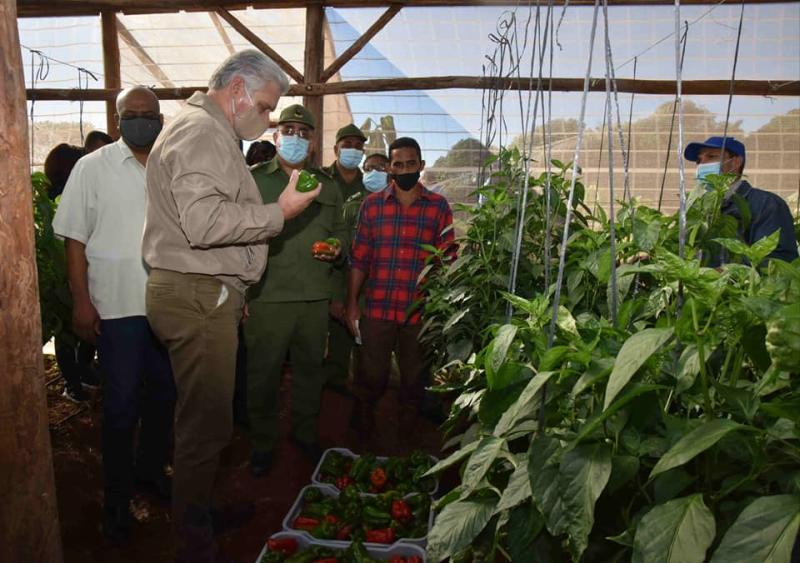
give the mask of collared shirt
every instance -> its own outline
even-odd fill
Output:
[[[124,141],[120,140],[101,148],[80,159],[72,171],[61,198],[53,223],[54,230],[59,236],[72,239],[84,244],[88,267],[88,281],[90,298],[101,319],[115,319],[124,317],[145,315],[145,290],[147,274],[141,255],[141,242],[145,213],[145,168],[135,157]]]
[[[333,237],[345,242],[347,234],[342,217],[342,199],[339,186],[324,170],[310,168],[305,170],[314,174],[322,186],[320,193],[305,210],[285,223],[283,231],[270,242],[268,265],[262,279],[248,290],[248,300],[269,303],[326,300],[333,298],[341,301],[343,288],[341,282],[333,276],[334,267],[332,263],[315,259],[311,253],[312,243]],[[251,170],[264,203],[276,202],[290,179],[276,158],[271,161],[254,166]]]
[[[322,169],[327,173],[338,183],[342,193],[343,201],[346,201],[355,194],[360,193],[366,193],[367,191],[363,184],[363,174],[359,168],[355,170],[356,174],[353,180],[350,182],[345,181],[340,172],[335,160],[331,165]]]
[[[218,105],[204,93],[195,92],[181,111],[164,129],[155,143],[148,160],[147,171],[147,206],[142,251],[145,260],[150,267],[182,272],[212,275],[244,292],[247,286],[259,280],[265,268],[267,259],[267,240],[280,233],[283,227],[283,215],[277,203],[264,205],[255,182],[240,150],[235,132]]]
[[[351,267],[367,274],[365,294],[366,302],[363,314],[367,318],[413,324],[420,321],[420,313],[418,309],[409,316],[407,312],[410,306],[423,296],[417,286],[417,280],[425,265],[425,260],[431,254],[421,246],[429,245],[452,252],[454,237],[453,229],[446,229],[452,225],[452,212],[446,199],[420,185],[420,195],[409,207],[404,209],[395,195],[396,187],[392,184],[380,193],[371,194],[364,200],[350,257]]]

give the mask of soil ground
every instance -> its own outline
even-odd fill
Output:
[[[156,563],[172,561],[169,506],[152,496],[137,494],[131,503],[135,520],[129,543],[122,547],[113,547],[104,540],[101,529],[103,492],[101,445],[102,408],[100,391],[94,393],[90,402],[79,406],[62,397],[63,383],[52,356],[45,356],[45,372],[48,394],[49,415],[59,513],[65,561],[69,563]],[[309,483],[314,467],[289,441],[288,373],[283,383],[282,438],[271,473],[255,480],[248,471],[249,441],[245,430],[237,426],[231,444],[223,453],[217,484],[218,505],[255,505],[255,514],[241,526],[217,535],[221,553],[241,563],[254,562],[268,536],[281,530],[282,520],[301,489]],[[348,423],[352,408],[352,399],[331,391],[324,392],[320,417],[320,443],[322,447],[346,447],[356,452],[371,451],[380,455],[398,455],[404,453],[397,440],[397,397],[395,389],[391,387],[379,405],[377,417],[382,427],[370,445],[359,444]],[[440,436],[436,426],[422,419],[413,446],[438,456],[440,447]]]

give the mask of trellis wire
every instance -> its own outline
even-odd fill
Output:
[[[31,88],[35,90],[37,81],[38,80],[42,81],[46,79],[49,74],[50,67],[48,57],[40,51],[32,49],[28,49],[31,54]],[[33,169],[35,138],[35,96],[30,101],[30,163],[31,169]]]
[[[731,109],[735,86],[735,78],[742,31],[744,10],[744,2],[741,6],[740,16],[738,26],[737,39],[735,48],[729,92],[723,136],[722,146],[720,152],[720,163],[723,163],[728,129]]]
[[[662,206],[664,191],[671,153],[677,107],[677,97],[673,102],[673,106],[665,162],[659,193],[659,197],[657,207],[657,209],[660,213]],[[688,40],[688,32],[689,26],[688,21],[684,21],[685,26],[684,33],[681,40],[682,44],[681,60],[680,64],[682,69],[684,63],[686,47]]]
[[[683,136],[682,80],[682,63],[680,39],[680,0],[675,0],[675,56],[676,78],[676,104],[678,116],[678,159],[679,181],[679,257],[684,258],[685,253],[686,231],[686,204],[685,173],[682,155],[684,141]]]
[[[611,271],[610,275],[611,295],[610,311],[612,326],[616,326],[618,301],[617,286],[616,247],[614,180],[613,135],[611,117],[612,80],[613,66],[609,33],[607,0],[603,0],[605,47],[606,74],[605,78],[606,86],[606,105],[609,118],[608,135],[608,158],[609,180],[609,226],[610,248],[610,261]],[[624,152],[624,146],[620,137],[620,147]],[[619,112],[617,116],[619,121]]]
[[[562,242],[559,252],[559,264],[553,301],[552,315],[547,338],[547,349],[551,348],[555,337],[566,258],[566,253],[569,236],[569,229],[572,213],[572,207],[577,179],[580,151],[585,129],[585,116],[590,80],[599,6],[599,0],[595,0],[593,13],[593,17],[589,43],[589,57],[584,82],[579,122],[579,127],[573,161],[571,182],[567,201]],[[538,424],[538,430],[544,429],[544,411],[547,395],[547,384],[542,385],[542,396],[539,409]]]

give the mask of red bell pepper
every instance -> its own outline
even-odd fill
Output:
[[[312,562],[314,563],[339,563],[339,559],[332,557],[326,557],[328,558],[317,559]]]
[[[405,501],[401,499],[397,499],[392,502],[391,513],[393,519],[399,522],[405,523],[413,519],[413,513],[411,509]]]
[[[324,521],[332,524],[336,524],[339,522],[339,518],[332,514],[329,514],[324,517]]]
[[[373,470],[370,476],[370,480],[375,489],[380,490],[386,485],[387,480],[387,476],[385,472],[382,467],[378,467]]]
[[[294,554],[299,547],[297,541],[293,538],[271,538],[267,540],[267,547],[268,551],[281,553],[288,556]]]
[[[395,542],[395,533],[394,529],[389,527],[389,528],[369,530],[366,533],[366,542],[371,543],[390,544]]]
[[[419,556],[413,555],[406,558],[406,563],[423,563],[423,560]]]
[[[346,541],[351,539],[352,531],[352,526],[346,525],[337,530],[336,539],[339,540]]]
[[[311,530],[318,526],[320,522],[315,518],[306,517],[302,516],[298,516],[294,521],[292,525],[293,528],[303,530]]]
[[[347,475],[343,475],[336,480],[336,486],[342,491],[348,487],[354,484],[353,479]]]

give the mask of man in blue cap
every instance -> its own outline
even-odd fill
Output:
[[[739,232],[744,242],[750,245],[780,229],[780,236],[778,246],[768,257],[789,261],[798,258],[798,251],[792,216],[787,203],[778,195],[752,186],[741,177],[746,162],[746,152],[744,144],[732,137],[712,136],[702,143],[696,142],[688,144],[683,154],[686,159],[697,163],[697,178],[700,182],[709,174],[736,174],[736,179],[732,184],[722,206],[722,212],[735,218],[740,222]],[[748,224],[742,225],[740,212],[732,197],[734,193],[746,201],[749,207],[751,217]]]

